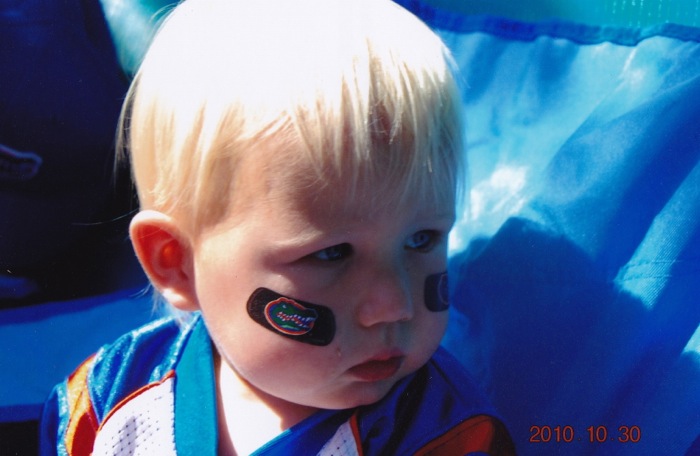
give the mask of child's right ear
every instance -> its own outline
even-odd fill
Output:
[[[193,259],[193,254],[189,237],[185,236],[171,217],[158,211],[146,210],[137,214],[133,219],[130,225],[130,236],[137,256],[144,270],[152,283],[169,303],[180,310],[193,311],[199,308],[195,290]]]

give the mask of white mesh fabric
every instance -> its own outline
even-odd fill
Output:
[[[341,425],[333,436],[323,447],[318,454],[318,456],[362,456],[358,451],[358,444],[353,433],[350,422],[349,421]]]
[[[156,455],[163,456],[176,455],[174,432],[174,403],[173,390],[174,378],[169,378],[161,383],[145,390],[125,403],[105,421],[97,435],[92,455],[129,456],[149,456]]]

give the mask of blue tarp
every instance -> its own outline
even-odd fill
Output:
[[[437,29],[453,52],[463,76],[471,186],[470,206],[463,208],[463,217],[453,233],[451,268],[455,311],[445,344],[479,377],[510,425],[521,455],[685,454],[700,434],[700,42],[698,29],[668,25],[644,29],[591,27],[559,22],[530,24],[489,17],[467,17],[433,10],[417,2],[404,2]]]

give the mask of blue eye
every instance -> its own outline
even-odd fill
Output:
[[[423,251],[427,251],[437,244],[440,238],[440,234],[438,232],[431,230],[422,230],[410,236],[406,243],[406,248],[413,250]]]
[[[347,243],[343,243],[326,248],[318,251],[312,254],[313,258],[324,261],[338,261],[343,259],[349,256],[352,252],[352,246]]]

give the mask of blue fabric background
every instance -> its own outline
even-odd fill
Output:
[[[558,22],[529,24],[488,17],[468,17],[434,10],[418,2],[404,2],[439,32],[453,52],[463,78],[471,185],[471,200],[453,234],[451,269],[455,312],[445,343],[478,376],[509,424],[521,454],[674,455],[700,450],[696,440],[700,434],[700,63],[700,34],[697,29],[668,25],[644,29],[597,28]],[[642,434],[639,443],[619,443],[620,426],[638,426]],[[609,438],[603,443],[590,443],[589,427],[606,426]],[[574,442],[556,442],[556,427],[573,426]],[[551,442],[530,442],[537,433],[533,426],[551,426]]]

